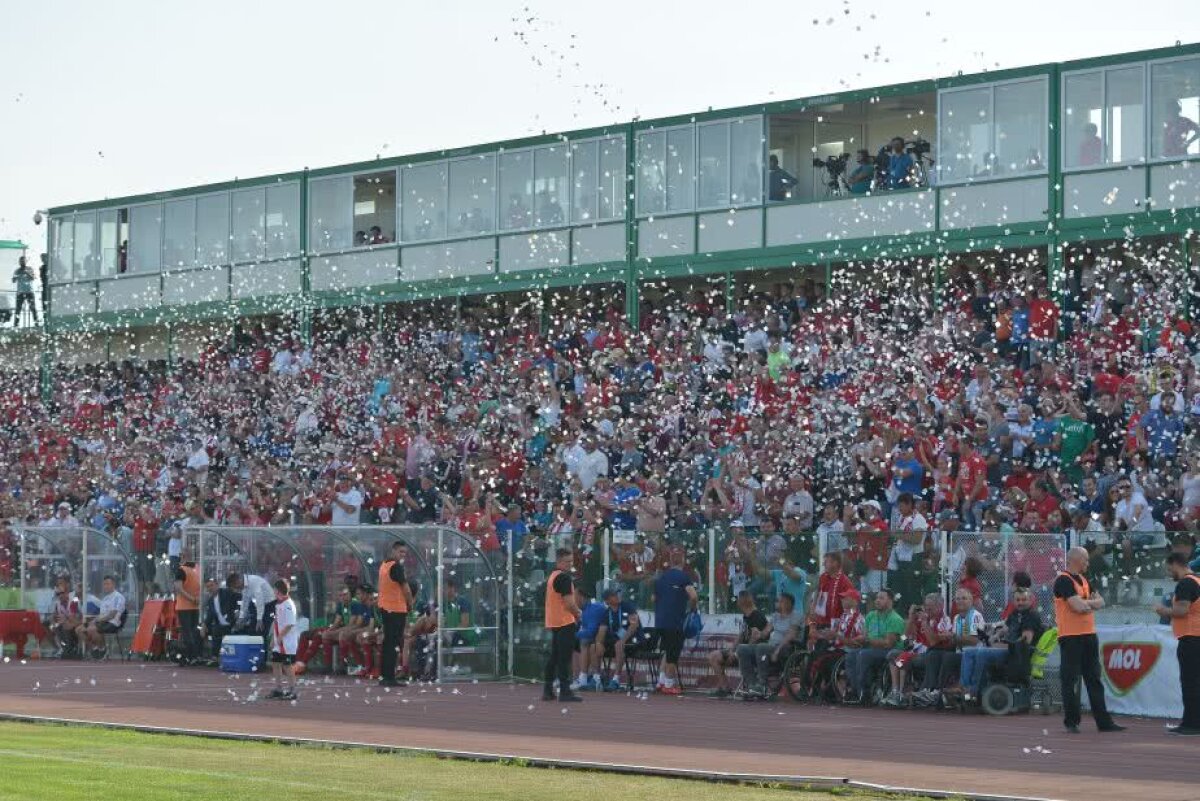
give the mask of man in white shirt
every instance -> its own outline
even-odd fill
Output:
[[[198,439],[193,442],[193,448],[188,457],[186,464],[187,469],[199,473],[206,472],[210,464],[210,459],[204,444]]]
[[[275,608],[271,636],[271,663],[275,686],[269,697],[294,701],[297,697],[294,687],[294,666],[299,645],[300,632],[298,626],[298,617],[295,602],[289,597],[290,587],[286,580],[280,578],[274,582],[273,589]]]
[[[1119,494],[1119,499],[1113,510],[1119,529],[1131,533],[1132,542],[1136,546],[1152,544],[1157,538],[1157,534],[1161,529],[1160,524],[1154,520],[1151,506],[1142,492],[1133,488],[1132,481],[1128,478],[1122,478],[1116,484]]]
[[[562,459],[569,472],[580,480],[583,489],[587,491],[592,488],[600,476],[607,476],[609,472],[608,458],[604,453],[598,450],[594,437],[584,436],[578,444],[567,449],[563,454]]]
[[[258,632],[267,606],[274,598],[274,592],[269,582],[261,576],[253,574],[246,574],[241,580],[241,587],[234,587],[242,592],[238,617],[238,630]]]
[[[356,526],[360,524],[361,510],[364,501],[364,497],[361,491],[351,483],[349,476],[343,474],[338,476],[332,503],[332,514],[331,523],[335,526]]]
[[[824,554],[836,553],[841,554],[849,549],[849,544],[844,532],[844,525],[838,514],[837,505],[830,503],[824,506],[821,524],[816,527],[817,539]]]
[[[929,526],[927,520],[916,510],[913,496],[908,493],[903,493],[898,497],[894,528],[897,534],[889,556],[887,584],[905,604],[911,604],[924,596],[921,589],[923,582],[924,554]]]
[[[53,516],[44,520],[39,523],[39,527],[46,528],[76,528],[80,526],[79,522],[71,513],[71,506],[69,502],[64,501],[59,503]]]
[[[99,658],[104,653],[104,638],[106,634],[117,632],[121,626],[126,607],[126,599],[116,588],[116,579],[111,576],[105,576],[102,583],[102,596],[99,603],[99,614],[86,623],[81,623],[75,632],[82,647],[90,647],[94,657]]]
[[[784,498],[782,512],[784,517],[796,520],[799,531],[806,532],[812,529],[814,514],[814,502],[812,497],[805,487],[803,477],[795,476],[789,478],[789,494]]]

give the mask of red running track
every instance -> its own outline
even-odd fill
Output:
[[[782,700],[771,703],[599,694],[573,706],[540,701],[540,687],[526,684],[492,683],[405,687],[385,692],[369,683],[309,676],[296,704],[254,698],[254,688],[268,685],[263,677],[224,675],[213,670],[130,663],[36,662],[0,665],[0,714],[277,737],[305,738],[387,746],[698,771],[778,776],[839,777],[862,782],[976,794],[1088,801],[1195,801],[1200,798],[1200,740],[1167,736],[1162,720],[1124,720],[1128,732],[1101,735],[1086,721],[1083,735],[1066,736],[1058,716],[1020,715],[1000,718],[944,712],[803,706]]]

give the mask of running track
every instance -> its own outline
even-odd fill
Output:
[[[1083,735],[1067,737],[1057,716],[1022,715],[999,718],[943,712],[801,706],[784,700],[769,704],[711,700],[700,697],[671,698],[589,694],[583,704],[542,703],[537,685],[496,683],[405,687],[387,692],[352,679],[312,677],[296,704],[255,699],[252,683],[265,684],[261,677],[223,675],[213,670],[141,664],[38,662],[0,664],[0,714],[264,736],[304,738],[482,754],[774,776],[838,777],[863,782],[968,793],[1086,801],[1196,801],[1200,796],[1200,740],[1166,736],[1162,720],[1123,720],[1130,731],[1102,736],[1086,724]]]

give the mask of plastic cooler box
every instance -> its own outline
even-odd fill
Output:
[[[220,670],[224,672],[239,673],[256,672],[265,662],[263,638],[259,636],[229,635],[223,638],[220,653]]]

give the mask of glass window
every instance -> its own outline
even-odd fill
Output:
[[[666,132],[644,132],[637,135],[637,208],[639,214],[654,214],[666,211]]]
[[[96,277],[98,273],[96,261],[96,216],[94,212],[76,214],[74,225],[74,243],[73,256],[74,276],[76,280]]]
[[[593,221],[597,215],[598,191],[600,186],[599,159],[600,141],[592,141],[573,143],[571,165],[573,174],[572,221],[577,223]]]
[[[488,155],[449,162],[449,207],[450,233],[457,236],[487,233],[495,230],[496,185],[495,178],[495,157]]]
[[[600,145],[599,188],[599,204],[598,215],[600,219],[624,219],[626,212],[626,204],[628,196],[626,142],[623,137],[610,137],[602,140]]]
[[[127,272],[132,273],[157,271],[160,267],[161,217],[163,208],[158,204],[130,207],[130,225]]]
[[[1200,57],[1151,65],[1152,136],[1153,158],[1173,158],[1200,155]]]
[[[264,251],[265,209],[265,193],[263,189],[252,189],[233,192],[231,197],[232,211],[232,234],[233,260],[237,262],[254,261],[262,260]]]
[[[309,249],[313,252],[324,252],[349,248],[351,243],[351,216],[352,183],[349,176],[312,180],[309,185]]]
[[[73,218],[68,216],[63,218],[55,218],[51,220],[51,238],[53,243],[52,248],[51,269],[53,279],[57,281],[69,281],[72,277],[73,223]]]
[[[535,189],[535,198],[536,204],[534,222],[537,227],[550,227],[563,225],[566,220],[565,208],[569,200],[568,175],[568,148],[566,143],[534,149]]]
[[[699,179],[698,194],[698,208],[711,208],[729,205],[729,127],[727,121],[698,126]]]
[[[994,165],[994,156],[991,151],[991,89],[983,88],[946,92],[941,95],[939,130],[939,152],[938,167],[940,181],[961,181],[991,176]]]
[[[668,130],[666,143],[667,159],[667,211],[686,211],[694,208],[695,160],[693,134],[693,127]]]
[[[195,224],[196,207],[194,198],[165,202],[163,209],[163,264],[166,269],[172,269],[194,266],[196,253],[195,242],[196,237]]]
[[[118,213],[116,209],[100,212],[98,216],[99,220],[99,251],[100,277],[106,277],[116,275],[118,270],[119,248]]]
[[[530,150],[512,153],[500,154],[499,167],[500,194],[503,205],[501,215],[500,224],[501,230],[515,230],[529,228],[533,220],[533,188],[534,184],[533,169],[533,155]]]
[[[396,172],[390,171],[354,176],[353,223],[355,247],[390,243],[395,241],[396,189]]]
[[[1135,67],[1109,70],[1104,73],[1105,87],[1105,112],[1103,137],[1106,144],[1106,161],[1113,164],[1142,160],[1145,156],[1144,70],[1140,65]]]
[[[447,168],[445,161],[432,164],[404,167],[401,175],[403,196],[401,205],[404,241],[421,241],[445,237],[447,228],[446,219]]]
[[[226,193],[197,197],[196,220],[197,262],[204,267],[229,263],[230,215],[230,196]]]
[[[266,258],[271,259],[290,257],[300,252],[300,192],[298,183],[288,183],[266,187]]]
[[[1103,126],[1103,72],[1067,76],[1064,81],[1064,102],[1063,137],[1064,147],[1063,162],[1065,167],[1083,167],[1099,165],[1104,161]]]
[[[730,162],[731,200],[734,205],[759,204],[762,200],[763,152],[762,119],[758,117],[736,120],[730,123],[730,143],[731,157]]]
[[[1043,171],[1045,167],[1047,124],[1046,120],[1047,106],[1045,80],[998,85],[994,90],[995,127],[994,164],[993,174],[1006,175]]]

